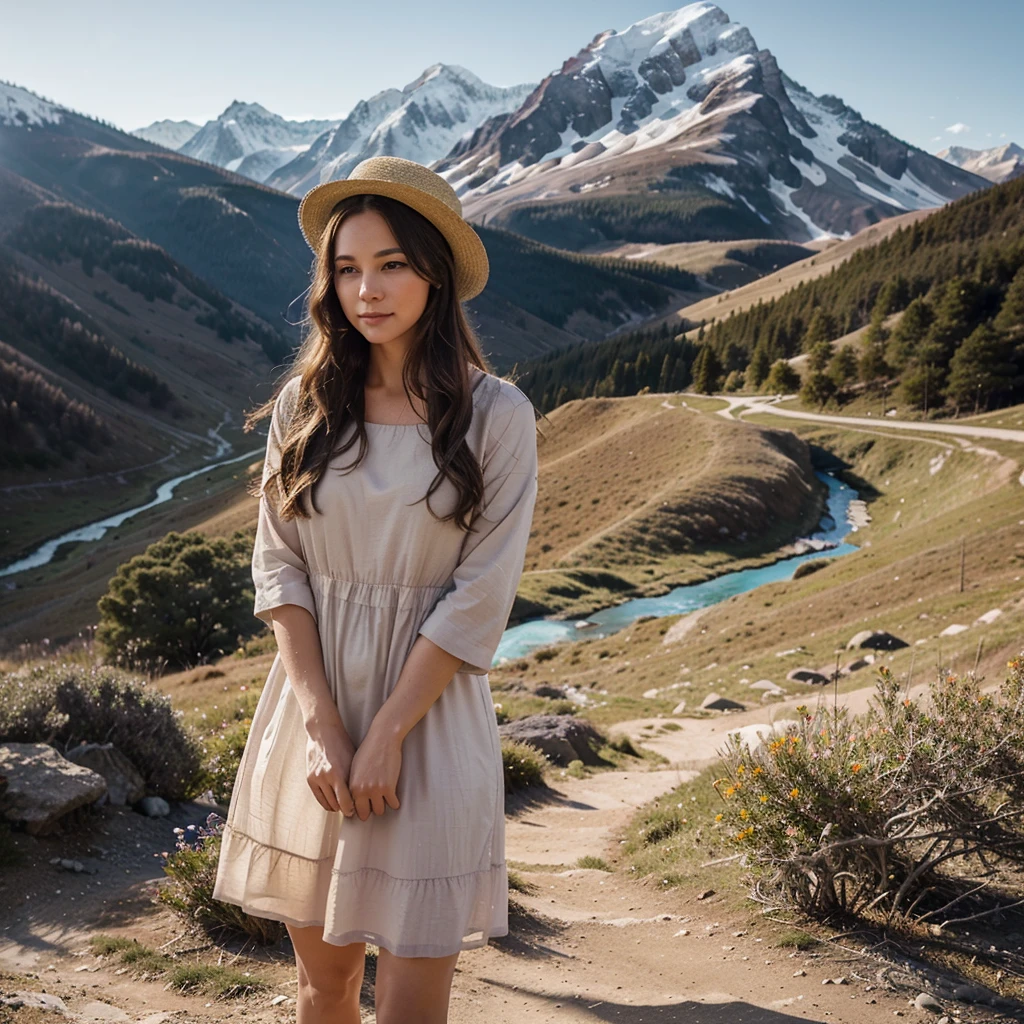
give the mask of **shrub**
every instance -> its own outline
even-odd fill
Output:
[[[89,667],[67,662],[32,667],[28,672],[0,673],[0,741],[50,744],[63,751],[81,742],[110,742],[134,764],[144,778],[148,792],[172,799],[185,799],[201,791],[201,753],[197,738],[182,725],[168,697],[113,666]]]
[[[859,722],[840,707],[801,708],[798,728],[751,751],[732,734],[725,754],[726,776],[714,783],[725,803],[718,822],[748,854],[758,876],[755,890],[763,899],[787,901],[806,913],[825,916],[835,912],[884,914],[888,921],[908,919],[953,923],[980,888],[974,875],[998,861],[1024,864],[1024,659],[1010,661],[1010,674],[995,697],[982,694],[975,679],[943,672],[930,686],[928,708],[905,696],[889,669],[881,667],[869,712]]]
[[[237,649],[242,638],[254,631],[252,608],[254,596],[251,578],[251,536],[239,530],[230,538],[211,538],[195,530],[184,534],[172,532],[120,566],[97,604],[101,615],[95,638],[105,656],[129,667],[144,667],[153,672],[165,666],[187,668]]]
[[[794,580],[799,579],[818,571],[830,564],[830,559],[816,559],[801,563],[796,567],[793,577]]]
[[[203,790],[209,789],[217,802],[225,805],[229,803],[242,756],[249,733],[253,714],[260,698],[260,690],[249,690],[235,709],[231,719],[224,721],[202,738],[203,776],[201,786]]]
[[[505,792],[509,793],[543,783],[543,774],[547,762],[543,754],[528,744],[502,738],[501,745],[505,786]]]
[[[210,813],[206,826],[190,826],[186,829],[176,828],[176,850],[167,855],[163,870],[172,882],[160,888],[158,899],[176,911],[190,923],[195,923],[211,934],[228,933],[244,935],[261,944],[277,943],[284,937],[285,927],[282,922],[250,915],[237,906],[214,899],[213,894],[217,871],[224,821],[218,814]]]

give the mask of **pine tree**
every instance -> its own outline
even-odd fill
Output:
[[[911,301],[891,333],[886,350],[886,361],[898,370],[907,365],[915,356],[919,345],[925,338],[934,319],[934,314],[931,307],[925,298],[918,297]]]
[[[993,398],[1009,392],[1012,388],[1015,368],[1011,360],[1012,345],[1006,338],[986,323],[974,330],[970,336],[963,342],[952,357],[946,392],[949,399],[955,404],[958,413],[962,407],[973,405],[976,413],[979,405],[988,408]]]
[[[767,347],[763,342],[759,342],[755,348],[745,376],[745,380],[748,386],[757,389],[765,382],[771,369],[771,361]]]
[[[814,309],[803,338],[803,351],[808,352],[812,350],[815,345],[823,341],[831,341],[836,334],[835,325],[833,319],[822,307],[818,306]]]
[[[857,355],[852,345],[843,345],[836,350],[828,365],[827,373],[837,388],[843,388],[858,377],[858,362]]]
[[[772,394],[791,394],[800,388],[800,376],[785,359],[780,359],[773,364],[764,386],[763,391]]]
[[[699,393],[712,394],[718,389],[721,367],[717,357],[710,345],[704,344],[700,349],[692,368],[693,382],[693,389]]]
[[[1007,290],[993,326],[1004,335],[1015,341],[1024,336],[1024,265],[1022,265],[1013,278]]]
[[[823,372],[828,365],[833,355],[833,350],[831,342],[823,340],[816,343],[809,351],[808,364],[813,374]]]

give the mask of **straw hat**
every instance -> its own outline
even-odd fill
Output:
[[[339,201],[351,195],[367,193],[385,196],[401,201],[427,218],[446,237],[454,256],[458,300],[464,301],[478,295],[485,286],[489,271],[488,257],[480,237],[462,216],[462,205],[453,188],[441,176],[419,163],[394,156],[376,156],[364,160],[353,169],[347,179],[326,182],[316,186],[306,193],[298,208],[299,223],[308,244],[316,252],[333,209]]]

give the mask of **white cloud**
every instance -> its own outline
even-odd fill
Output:
[[[954,134],[961,134],[971,131],[970,126],[965,124],[962,122],[958,122],[945,129],[947,133]]]
[[[942,140],[942,136],[940,135],[932,137],[931,141],[933,142],[937,142]]]

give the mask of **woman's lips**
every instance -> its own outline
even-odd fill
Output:
[[[359,318],[369,322],[376,322],[382,320],[391,315],[390,313],[385,314],[381,313],[377,313],[373,314],[361,314]]]

